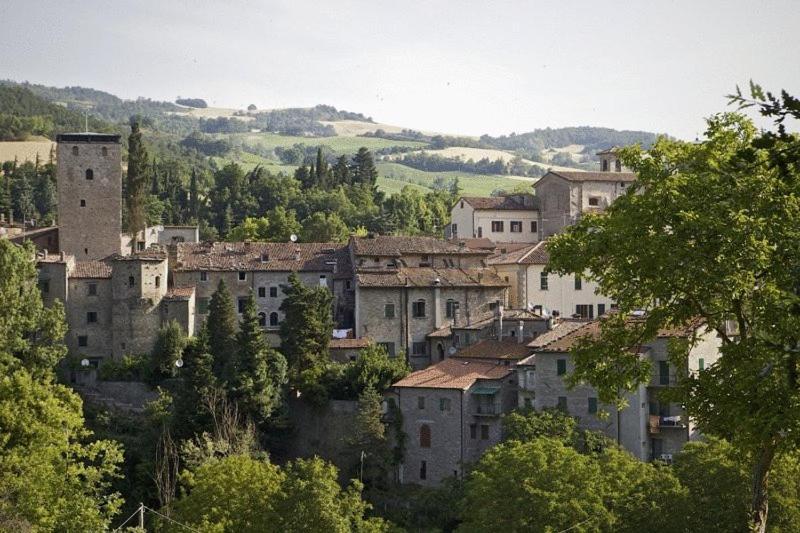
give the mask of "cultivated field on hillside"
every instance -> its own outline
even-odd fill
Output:
[[[486,149],[466,147],[449,147],[444,149],[434,150],[425,150],[426,154],[435,155],[447,158],[460,158],[465,161],[472,159],[476,161],[486,158],[493,161],[500,159],[506,163],[515,157],[514,153],[496,149]],[[533,166],[539,167],[546,170],[551,168],[555,170],[575,171],[580,169],[559,166],[555,166],[543,163],[533,161],[523,158],[524,162]],[[396,154],[388,157],[394,159],[401,159],[404,154]]]
[[[178,106],[183,108],[185,111],[177,112],[169,112],[169,114],[186,115],[198,118],[204,118],[208,119],[215,118],[235,118],[244,121],[249,121],[254,119],[250,116],[236,116],[235,113],[241,111],[241,110],[233,108],[209,107],[205,108],[195,108],[184,106]]]
[[[323,124],[332,126],[339,136],[350,137],[360,136],[366,133],[372,133],[379,129],[391,134],[399,133],[408,128],[382,123],[376,123],[352,120],[343,120],[339,121],[319,121]],[[425,135],[440,135],[440,133],[428,131],[420,131]]]
[[[360,147],[366,147],[372,151],[396,146],[414,148],[425,148],[426,143],[411,141],[396,141],[377,138],[357,137],[343,137],[339,136],[329,137],[313,137],[291,136],[268,133],[232,134],[233,136],[251,145],[258,145],[268,150],[272,150],[279,146],[288,148],[296,144],[303,144],[307,146],[328,146],[334,153],[349,155],[356,153]]]
[[[19,162],[30,161],[35,161],[37,152],[41,162],[47,162],[49,158],[51,150],[56,144],[48,140],[32,140],[30,141],[14,141],[0,142],[0,161],[12,161],[16,158]]]
[[[431,189],[437,178],[441,177],[448,182],[454,178],[458,178],[460,187],[465,195],[488,196],[493,192],[499,189],[510,191],[517,189],[529,190],[529,186],[535,183],[536,179],[522,176],[478,175],[454,171],[446,172],[428,172],[415,169],[397,163],[381,161],[377,163],[379,175],[393,180],[416,184]]]

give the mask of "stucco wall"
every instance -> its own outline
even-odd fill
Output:
[[[527,294],[520,294],[519,306],[524,307],[529,303],[533,305],[542,305],[550,311],[558,310],[563,317],[568,317],[576,312],[576,306],[580,304],[593,306],[594,317],[599,317],[598,304],[605,304],[605,313],[611,309],[612,300],[605,296],[597,293],[597,283],[582,278],[581,290],[575,290],[575,276],[571,275],[560,276],[552,273],[548,274],[548,290],[540,289],[541,274],[546,267],[542,265],[528,265],[526,272],[526,281],[522,289],[527,289]]]
[[[494,242],[505,242],[534,243],[539,241],[539,229],[540,217],[538,211],[506,210],[477,210],[475,214],[475,229],[476,235],[488,238]],[[503,221],[503,232],[492,231],[492,221]],[[511,221],[521,222],[522,232],[511,232]],[[536,232],[531,232],[531,222],[536,222]]]

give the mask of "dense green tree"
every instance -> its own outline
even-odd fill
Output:
[[[353,157],[352,172],[352,179],[354,183],[361,183],[371,186],[375,185],[378,176],[378,172],[371,153],[366,147],[361,147]]]
[[[332,309],[333,295],[327,287],[310,287],[303,284],[295,272],[289,276],[289,284],[282,287],[285,297],[279,309],[284,313],[284,319],[280,325],[281,351],[287,359],[289,372],[289,381],[292,386],[304,392],[318,391],[318,380],[324,372],[326,364],[329,359],[328,347],[333,329]]]
[[[279,206],[266,213],[266,217],[269,221],[268,232],[269,240],[273,242],[289,242],[291,235],[298,235],[302,227],[297,220],[296,215],[294,210],[288,210],[282,206]]]
[[[680,326],[698,318],[721,339],[720,359],[707,369],[687,375],[680,371],[672,400],[682,402],[703,432],[728,437],[744,453],[754,455],[752,475],[755,488],[750,519],[755,531],[764,532],[767,520],[769,473],[775,457],[798,446],[796,427],[800,424],[800,413],[793,406],[800,401],[800,355],[797,268],[800,263],[800,211],[794,208],[800,194],[796,160],[786,161],[785,153],[799,153],[797,136],[760,138],[751,122],[740,115],[728,114],[709,119],[705,141],[694,144],[661,138],[646,154],[635,148],[621,150],[622,162],[638,174],[638,181],[602,215],[587,215],[565,233],[554,237],[549,246],[552,271],[559,273],[584,273],[599,283],[599,291],[618,303],[620,311],[603,321],[600,337],[579,343],[574,352],[576,365],[572,380],[590,382],[597,388],[602,402],[619,402],[619,392],[650,380],[651,370],[647,360],[635,357],[627,348],[656,336],[661,328]],[[671,346],[671,360],[677,369],[685,368],[688,348],[697,338]],[[625,318],[637,308],[648,311],[642,319],[631,322]]]
[[[245,305],[239,332],[236,338],[236,349],[232,364],[226,367],[226,381],[230,396],[239,406],[244,415],[258,424],[268,418],[281,401],[281,391],[286,379],[286,360],[282,355],[270,347],[267,342],[263,328],[259,323],[258,309],[252,290]]]
[[[303,220],[300,236],[303,242],[345,242],[349,237],[349,229],[339,216],[335,213],[326,214],[322,212],[316,212],[309,217]]]
[[[200,197],[197,173],[196,169],[193,168],[191,173],[189,191],[189,212],[190,220],[195,221],[199,221],[200,217]]]
[[[351,182],[351,173],[350,166],[347,159],[347,156],[341,155],[337,160],[332,169],[332,176],[336,185],[349,185]]]
[[[528,410],[514,411],[505,415],[502,420],[504,439],[525,442],[544,437],[557,439],[566,445],[571,446],[575,444],[577,436],[577,420],[561,410],[554,409],[540,411]]]
[[[355,423],[347,442],[350,459],[356,470],[350,473],[350,477],[357,478],[370,488],[384,488],[388,482],[392,464],[392,453],[383,419],[382,406],[382,396],[373,387],[367,387],[358,398],[358,411]]]
[[[224,281],[220,279],[217,289],[213,294],[209,303],[209,310],[207,319],[205,323],[208,329],[208,347],[213,357],[213,374],[219,378],[230,374],[225,370],[234,360],[236,349],[237,318],[235,311],[233,298]]]
[[[269,240],[270,236],[269,228],[270,226],[269,221],[266,217],[254,218],[248,217],[243,220],[242,223],[234,228],[227,234],[226,239],[231,242],[242,242],[246,241],[259,242],[265,242]]]
[[[151,368],[150,375],[154,382],[158,382],[166,378],[175,377],[179,369],[174,365],[181,357],[183,352],[187,345],[188,341],[186,334],[183,329],[177,321],[171,320],[159,330],[157,339],[152,352],[150,360],[150,364]]]
[[[146,225],[145,205],[147,193],[147,167],[148,155],[143,143],[139,123],[136,118],[132,117],[130,122],[131,130],[128,140],[128,163],[125,186],[125,202],[127,210],[127,220],[126,229],[131,238],[132,253],[136,252],[137,232],[143,231]]]
[[[205,408],[214,391],[219,390],[219,383],[213,371],[214,359],[210,346],[210,328],[207,321],[196,336],[190,340],[182,355],[184,363],[179,375],[181,379],[178,393],[175,399],[173,426],[176,438],[189,438],[203,431],[211,431],[211,413]]]

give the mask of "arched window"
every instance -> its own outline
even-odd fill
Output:
[[[278,326],[279,322],[278,313],[273,311],[270,315],[269,320],[270,326]]]
[[[102,146],[101,151],[102,156],[106,156],[108,155],[108,151],[107,147],[103,147]]]
[[[431,448],[431,430],[429,425],[424,424],[420,426],[419,433],[419,444],[421,448]]]
[[[79,155],[79,150],[78,146],[73,146],[72,149],[72,155],[75,156]]]
[[[156,288],[160,287],[160,276],[156,276],[155,279],[155,286]]]
[[[91,169],[87,169],[85,172],[85,178],[88,180],[93,180],[93,170]]]
[[[135,280],[134,276],[129,276],[128,281],[129,287],[133,288],[135,285]]]
[[[267,322],[266,315],[266,314],[262,312],[258,314],[259,324],[261,327],[265,327]]]

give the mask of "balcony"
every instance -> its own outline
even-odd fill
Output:
[[[472,414],[478,417],[488,417],[497,416],[501,414],[500,409],[493,404],[478,404]]]
[[[668,416],[650,415],[648,425],[650,433],[660,433],[662,429],[673,429],[671,428],[684,429],[687,427],[682,416]]]

